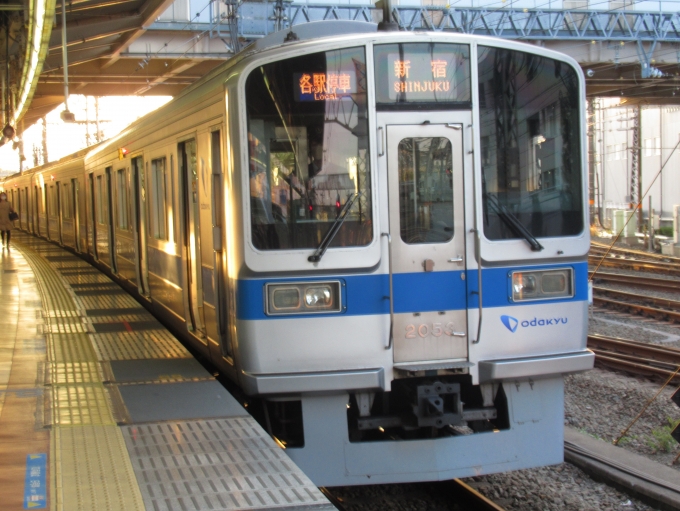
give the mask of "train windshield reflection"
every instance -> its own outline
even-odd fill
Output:
[[[246,105],[248,117],[249,168],[252,241],[256,248],[263,250],[317,248],[332,227],[348,201],[357,196],[330,246],[335,247],[368,245],[373,237],[367,127],[365,57],[363,48],[350,48],[307,55],[261,66],[251,72],[246,83]]]

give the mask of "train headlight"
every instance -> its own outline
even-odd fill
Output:
[[[318,282],[271,284],[266,284],[266,315],[325,313],[341,312],[340,281]]]
[[[307,307],[314,308],[324,308],[332,306],[333,297],[331,287],[329,286],[322,286],[320,287],[310,287],[305,290],[305,303]]]
[[[574,293],[573,286],[573,271],[570,267],[565,269],[513,272],[511,276],[512,282],[512,300],[516,302],[519,301],[542,300],[572,297]]]

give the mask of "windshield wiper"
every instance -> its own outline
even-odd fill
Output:
[[[335,220],[319,246],[314,253],[308,257],[308,262],[319,262],[342,225],[351,207],[355,201],[362,193],[356,193],[348,199],[340,213]]]
[[[495,196],[488,194],[484,194],[485,199],[487,199],[487,202],[501,219],[511,228],[515,234],[521,236],[529,243],[532,251],[542,251],[544,248],[539,242],[517,218],[514,214],[507,209],[504,205],[500,204]]]

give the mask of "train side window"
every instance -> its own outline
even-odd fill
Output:
[[[166,157],[157,159],[151,161],[152,197],[152,220],[153,235],[157,239],[167,240],[167,222],[166,169]]]
[[[105,196],[106,198],[105,189],[105,183],[102,175],[96,176],[96,212],[97,216],[96,221],[100,224],[107,225],[107,214]]]
[[[48,212],[50,217],[57,217],[57,212],[56,208],[57,204],[56,195],[57,191],[54,185],[49,186]]]
[[[118,201],[117,208],[117,227],[122,230],[129,230],[129,205],[126,170],[124,169],[119,169],[116,174],[117,186],[117,197]]]
[[[71,194],[70,187],[68,182],[61,187],[62,193],[62,199],[61,203],[62,205],[62,216],[64,220],[68,220],[72,219]]]

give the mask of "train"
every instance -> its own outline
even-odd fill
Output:
[[[113,138],[65,158],[6,178],[1,186],[20,215],[15,227],[73,250],[112,277],[241,389],[254,415],[296,464],[320,487],[443,480],[560,463],[563,459],[564,376],[592,369],[595,355],[586,348],[588,308],[587,255],[589,246],[584,77],[572,58],[534,45],[461,33],[385,31],[370,23],[333,21],[298,25],[257,40],[157,110],[136,121]]]

